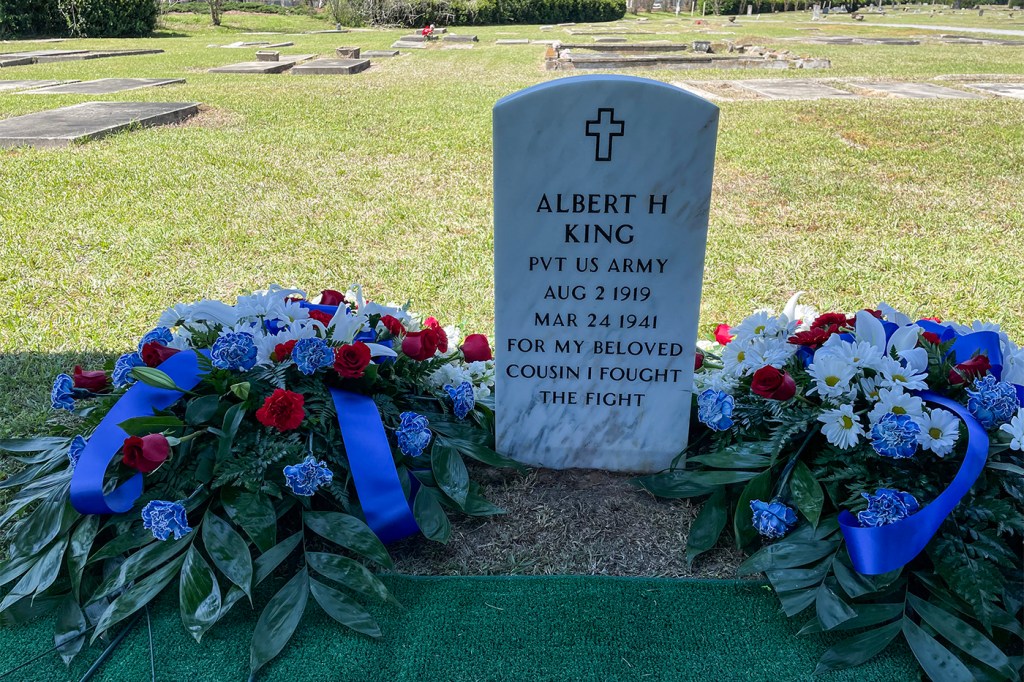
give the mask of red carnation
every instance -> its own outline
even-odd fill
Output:
[[[764,366],[755,372],[752,379],[751,391],[758,396],[771,400],[786,401],[793,397],[796,391],[795,381],[788,373],[771,366]]]
[[[334,316],[330,314],[314,309],[309,309],[309,317],[314,320],[321,322],[325,326],[329,326]]]
[[[488,361],[493,359],[493,355],[489,343],[488,338],[482,334],[472,334],[467,336],[461,348],[466,362]]]
[[[428,328],[417,332],[411,332],[407,333],[402,342],[402,352],[413,360],[420,361],[424,361],[433,357],[439,348],[439,342],[436,330]]]
[[[281,344],[276,344],[273,354],[274,358],[277,362],[283,362],[291,357],[292,352],[297,342],[296,340],[291,340]]]
[[[340,292],[335,290],[326,289],[321,292],[320,305],[325,305],[338,306],[346,303],[344,295]]]
[[[941,340],[939,336],[933,332],[926,331],[922,333],[923,339],[928,342],[935,345],[941,345]]]
[[[169,347],[155,341],[145,343],[140,354],[144,363],[149,367],[157,367],[170,357],[180,352],[180,350]]]
[[[810,348],[814,350],[818,349],[834,332],[830,330],[815,328],[797,333],[787,339],[789,343]]]
[[[75,365],[73,373],[73,387],[83,389],[95,392],[102,391],[107,387],[108,381],[106,373],[102,370],[90,371],[83,370],[81,366]]]
[[[951,385],[960,385],[971,381],[988,373],[991,368],[991,364],[987,356],[979,354],[967,361],[958,364],[950,371],[948,379]]]
[[[292,430],[298,427],[305,417],[304,404],[304,397],[300,394],[282,389],[276,389],[264,402],[263,406],[256,411],[256,418],[263,425],[276,428],[280,431]]]
[[[731,332],[731,328],[726,324],[719,324],[715,330],[715,338],[718,343],[724,346],[731,342],[734,337]]]
[[[358,341],[351,344],[347,344],[334,349],[334,361],[333,368],[342,378],[360,378],[371,361],[371,353],[369,348],[364,342]]]
[[[827,329],[833,326],[852,326],[854,318],[847,318],[843,313],[825,313],[817,317],[811,325],[814,328]]]
[[[442,353],[446,353],[448,350],[448,338],[445,331],[436,318],[432,317],[428,317],[424,322],[424,326],[432,330],[436,333],[438,350]]]
[[[125,439],[123,445],[123,463],[127,466],[143,473],[151,473],[160,467],[168,458],[170,454],[170,445],[166,437],[162,434],[157,433],[141,437],[131,436]]]
[[[699,349],[697,349],[695,354],[694,367],[694,371],[701,369],[704,363],[705,357],[704,353]]]
[[[390,335],[396,337],[400,336],[406,333],[406,329],[400,320],[390,315],[383,315],[380,320]]]

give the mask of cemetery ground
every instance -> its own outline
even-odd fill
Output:
[[[252,49],[210,47],[240,41],[294,42],[281,53],[332,55],[339,45],[381,51],[409,30],[356,30],[341,34],[304,34],[330,26],[307,17],[229,14],[216,30],[203,15],[166,15],[157,36],[135,40],[71,40],[51,45],[0,42],[0,50],[161,48],[161,54],[0,68],[0,79],[184,78],[187,82],[114,94],[27,96],[0,91],[0,120],[90,100],[202,102],[200,114],[174,126],[133,131],[61,150],[20,148],[0,151],[0,372],[0,436],[18,436],[42,429],[52,376],[76,364],[96,365],[119,355],[170,304],[207,297],[227,299],[272,281],[317,290],[360,282],[380,300],[410,295],[413,305],[469,332],[493,333],[491,109],[499,97],[564,74],[543,71],[544,44],[495,45],[501,39],[588,41],[593,38],[532,26],[451,27],[451,32],[478,35],[470,50],[444,41],[388,59],[374,59],[370,69],[353,77],[209,74],[207,69],[254,58]],[[1024,334],[1024,268],[1024,101],[1012,99],[914,100],[869,96],[846,101],[723,101],[701,316],[704,337],[720,322],[737,322],[756,306],[780,307],[796,289],[819,310],[851,310],[883,300],[903,310],[950,319],[998,319],[1012,335]],[[408,540],[396,547],[398,571],[419,574],[585,574],[730,577],[741,555],[725,546],[687,568],[683,549],[694,506],[654,500],[630,487],[624,475],[538,471],[524,475],[481,471],[493,501],[511,511],[507,517],[459,524],[449,548]],[[725,19],[658,14],[641,23],[626,15],[627,41],[731,41],[831,59],[832,69],[811,71],[641,70],[630,75],[700,84],[722,93],[724,80],[763,78],[832,79],[838,85],[868,80],[928,82],[966,90],[968,82],[1024,82],[1024,45],[948,44],[937,40],[940,31],[872,26],[895,22],[998,29],[1024,31],[1024,12],[942,13],[812,23],[808,12]],[[919,45],[822,45],[803,41],[827,35],[921,39]]]

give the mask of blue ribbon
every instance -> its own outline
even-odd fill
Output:
[[[962,464],[950,485],[924,508],[900,521],[880,527],[861,527],[853,513],[843,510],[838,519],[855,570],[864,575],[878,575],[898,569],[910,562],[925,548],[947,517],[970,489],[980,475],[987,461],[989,441],[986,431],[964,406],[955,401],[930,391],[924,391],[917,394],[924,400],[941,406],[953,412],[966,424],[968,431],[968,445]]]
[[[122,513],[131,509],[143,490],[143,477],[140,472],[108,493],[104,493],[105,474],[113,456],[118,452],[129,435],[118,425],[128,419],[153,415],[154,411],[166,409],[178,401],[183,394],[179,391],[157,388],[137,381],[116,402],[89,438],[72,475],[70,496],[73,507],[81,514],[101,514]],[[196,351],[184,351],[171,356],[156,368],[165,373],[181,388],[189,390],[199,383],[205,372],[199,368]]]
[[[338,422],[349,463],[351,473],[368,526],[384,543],[393,542],[420,532],[407,500],[400,481],[378,408],[372,398],[333,387],[330,391],[336,408]]]

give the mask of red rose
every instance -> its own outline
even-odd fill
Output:
[[[718,343],[724,346],[731,342],[734,337],[731,333],[731,328],[726,324],[719,324],[715,330],[715,338]]]
[[[277,362],[283,362],[291,357],[292,352],[297,342],[296,340],[291,340],[281,344],[276,344],[273,354],[274,358]]]
[[[318,310],[312,309],[309,312],[309,317],[314,320],[321,322],[325,326],[329,326],[334,316],[334,315],[329,314]]]
[[[343,304],[346,302],[343,294],[339,291],[327,289],[321,292],[320,305],[325,305],[338,306]]]
[[[83,389],[95,392],[102,391],[107,387],[108,381],[106,373],[102,370],[90,371],[83,370],[81,366],[75,365],[73,373],[73,387]]]
[[[156,367],[172,356],[180,352],[180,350],[168,347],[155,341],[144,344],[141,354],[144,363],[149,367]]]
[[[125,439],[123,445],[123,463],[127,466],[143,473],[150,473],[156,470],[168,459],[170,452],[170,446],[166,437],[162,434],[157,433],[141,437],[131,436]]]
[[[984,375],[989,372],[991,368],[991,364],[988,357],[984,355],[977,355],[969,360],[958,364],[950,371],[948,379],[951,385],[960,385],[966,383]]]
[[[704,353],[699,349],[696,350],[694,365],[694,371],[699,370],[703,366],[705,357]]]
[[[424,361],[433,357],[439,348],[439,342],[436,330],[428,328],[418,332],[411,332],[407,333],[402,342],[402,352],[413,360],[420,361]]]
[[[347,344],[334,349],[334,361],[333,368],[342,378],[360,378],[371,361],[371,353],[369,348],[364,342],[358,341],[351,344]]]
[[[788,373],[771,366],[764,366],[755,372],[752,379],[751,390],[754,394],[770,400],[786,401],[793,397],[796,391],[795,381]]]
[[[487,337],[482,334],[470,334],[466,338],[461,347],[466,362],[488,361],[493,359],[493,355]]]
[[[928,342],[935,345],[941,345],[941,340],[939,336],[933,332],[926,331],[922,333],[923,339]]]
[[[280,431],[292,430],[298,427],[305,417],[304,404],[304,397],[300,394],[282,389],[276,389],[264,402],[263,406],[256,411],[256,417],[260,423],[266,426],[276,428]]]
[[[436,318],[432,317],[428,317],[424,322],[424,326],[436,332],[438,350],[442,353],[446,353],[448,350],[448,338],[445,331]]]
[[[390,315],[385,315],[381,317],[380,321],[391,336],[396,337],[400,336],[406,333],[406,330],[403,324],[396,318]]]

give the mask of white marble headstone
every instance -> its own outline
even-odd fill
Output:
[[[666,83],[623,76],[580,76],[560,79],[523,90],[499,101],[494,108],[495,293],[497,384],[497,450],[527,464],[552,468],[578,467],[649,473],[665,468],[687,443],[693,368],[719,110],[715,105]]]

